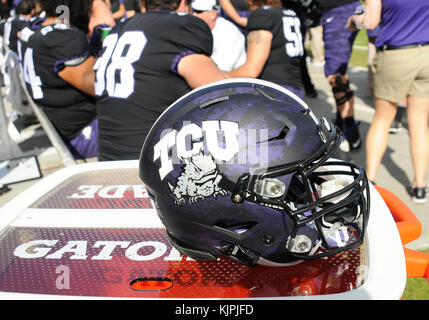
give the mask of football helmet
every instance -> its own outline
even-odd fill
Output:
[[[369,187],[365,172],[355,164],[332,160],[342,141],[341,132],[324,119],[318,119],[303,101],[283,87],[262,80],[236,79],[219,82],[194,90],[176,102],[165,111],[151,129],[143,146],[140,161],[140,175],[166,229],[171,244],[181,253],[196,260],[215,260],[224,255],[249,266],[260,264],[271,266],[286,266],[299,260],[316,259],[351,249],[363,242],[369,214]]]

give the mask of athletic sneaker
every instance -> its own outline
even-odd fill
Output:
[[[399,105],[398,104],[398,108],[397,113],[395,117],[395,119],[392,125],[389,130],[390,133],[394,134],[398,133],[404,129],[403,119],[406,112],[406,107]]]
[[[343,133],[343,141],[340,147],[341,151],[346,152],[346,153],[360,150],[363,141],[360,134],[359,129],[360,123],[353,120],[351,125],[347,124],[346,123],[345,119],[341,119],[337,113],[337,117],[334,121],[334,123]]]
[[[401,121],[399,121],[395,120],[392,125],[389,129],[389,133],[395,134],[401,132],[403,129],[403,125]]]
[[[426,188],[417,188],[411,187],[410,189],[410,193],[414,202],[418,204],[426,203],[427,202],[426,195]]]

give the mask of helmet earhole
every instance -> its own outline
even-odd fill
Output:
[[[263,237],[262,241],[265,245],[269,246],[273,244],[274,242],[274,237],[270,236],[271,235],[267,235]]]

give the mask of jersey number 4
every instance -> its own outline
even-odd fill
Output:
[[[42,88],[42,83],[40,77],[36,74],[34,65],[33,54],[33,48],[28,48],[25,53],[24,57],[23,66],[23,74],[25,82],[31,87],[32,96],[34,100],[44,99]]]
[[[147,41],[146,37],[142,31],[130,31],[125,33],[119,38],[118,34],[112,34],[107,36],[103,43],[104,53],[97,61],[94,67],[96,74],[95,92],[97,96],[102,96],[106,90],[109,97],[127,99],[134,91],[134,76],[135,70],[132,64],[139,60],[146,45]]]

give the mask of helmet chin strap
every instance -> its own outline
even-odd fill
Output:
[[[227,257],[237,261],[241,263],[250,267],[256,267],[257,265],[258,260],[260,259],[260,255],[256,252],[252,250],[245,248],[240,245],[235,244],[230,244],[221,248],[221,253]]]

